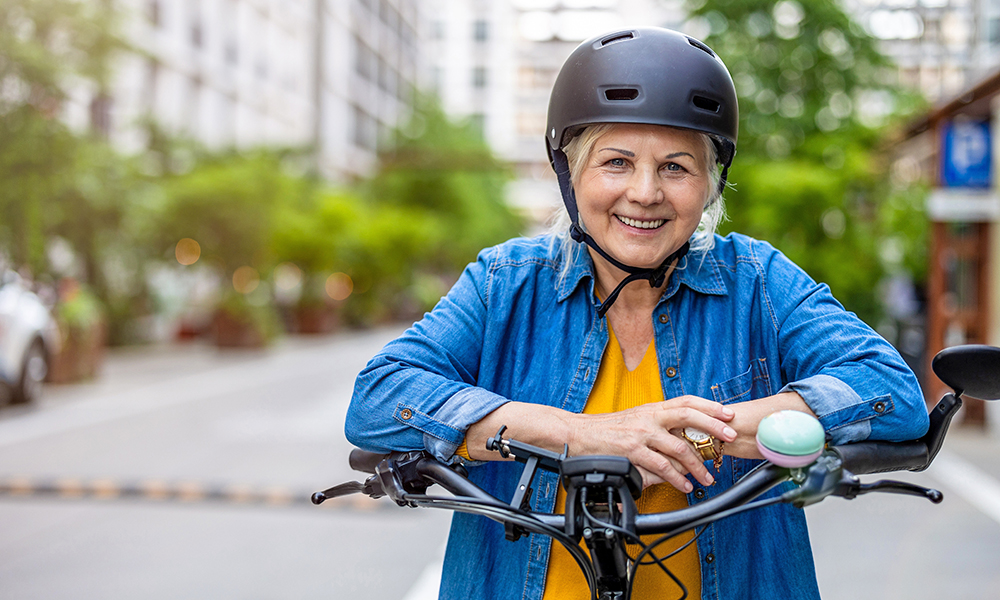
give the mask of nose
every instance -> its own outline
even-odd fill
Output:
[[[663,191],[659,183],[659,178],[655,169],[646,167],[634,169],[630,178],[627,200],[646,206],[653,205],[663,201]]]

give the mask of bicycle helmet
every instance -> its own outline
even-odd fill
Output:
[[[738,107],[735,87],[726,66],[707,45],[685,34],[662,28],[637,28],[610,33],[589,39],[577,47],[564,63],[556,79],[549,101],[546,134],[546,146],[550,162],[557,176],[563,200],[571,220],[570,232],[574,240],[586,243],[613,264],[629,274],[599,308],[599,316],[604,315],[624,285],[637,279],[648,279],[653,287],[661,287],[670,264],[687,253],[687,244],[654,269],[632,267],[622,264],[609,255],[582,229],[564,147],[588,125],[602,123],[626,123],[662,125],[692,130],[709,135],[715,145],[722,170],[718,190],[722,193],[735,152],[738,130]]]

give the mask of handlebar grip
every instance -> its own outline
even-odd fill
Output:
[[[349,465],[354,470],[371,474],[375,474],[376,466],[389,455],[380,453],[371,452],[355,448],[350,452],[349,459]]]
[[[872,441],[855,443],[834,447],[830,449],[841,458],[844,468],[855,475],[917,469],[926,465],[929,459],[928,447],[923,441],[918,441],[896,442]]]

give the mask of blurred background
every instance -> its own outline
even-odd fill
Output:
[[[542,145],[548,94],[561,62],[582,39],[620,27],[656,25],[682,30],[714,47],[732,72],[740,98],[740,141],[726,196],[730,220],[722,227],[771,241],[898,348],[935,401],[944,390],[927,366],[938,349],[961,343],[1000,343],[1000,244],[995,241],[1000,210],[994,184],[992,127],[1000,108],[1000,1],[977,0],[0,0],[0,408],[0,436],[0,475],[138,477],[152,464],[95,442],[135,436],[134,418],[154,419],[158,411],[200,408],[148,439],[187,440],[193,477],[227,481],[228,463],[211,464],[225,435],[192,436],[192,424],[212,422],[204,390],[225,381],[241,390],[258,412],[217,415],[222,430],[265,434],[273,417],[324,457],[287,485],[324,487],[331,462],[343,462],[338,417],[356,372],[379,347],[432,307],[482,247],[542,231],[561,200]],[[971,399],[960,420],[984,444],[1000,435],[1000,414]],[[293,392],[306,404],[298,408],[268,404]],[[273,452],[291,462],[303,460],[298,446]],[[60,452],[67,431],[95,436],[64,447]],[[335,374],[319,367],[338,356]],[[259,390],[244,384],[264,376]]]

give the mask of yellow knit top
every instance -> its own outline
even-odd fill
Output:
[[[664,401],[654,342],[650,344],[640,364],[632,372],[627,369],[619,343],[609,326],[610,337],[595,383],[583,412],[587,414],[600,414],[620,411],[649,402]],[[590,597],[586,582],[578,566],[562,545],[553,542],[543,600],[585,600]],[[655,564],[640,566],[635,581],[632,598],[638,600],[680,597],[680,590],[675,582]],[[688,598],[701,598],[700,566],[696,542],[664,562],[688,589]],[[658,484],[645,489],[637,502],[639,513],[648,513],[670,511],[689,506],[685,495],[668,484]],[[656,556],[663,557],[690,540],[693,534],[688,533],[669,540],[654,549]],[[556,513],[563,513],[565,504],[565,491],[560,487],[556,501]],[[636,557],[640,550],[638,545],[627,544],[629,556]],[[659,536],[642,536],[643,543],[650,543]]]
[[[627,369],[619,343],[609,325],[610,338],[593,388],[583,411],[586,414],[600,414],[620,411],[646,403],[664,401],[654,343],[650,344],[640,364],[632,372]],[[585,578],[573,559],[563,546],[554,542],[550,557],[543,600],[585,600],[590,597]],[[633,600],[648,600],[680,596],[680,590],[674,581],[655,564],[639,566],[632,595]],[[692,543],[687,548],[665,561],[666,565],[687,588],[689,598],[701,598],[700,564],[696,543]],[[685,495],[668,484],[658,484],[645,489],[636,504],[640,513],[664,512],[688,507]],[[693,534],[687,533],[666,541],[653,551],[662,558],[689,541]],[[559,514],[564,513],[565,491],[559,487],[554,511]],[[626,548],[630,556],[635,557],[640,551],[639,545],[627,544]],[[466,443],[463,441],[456,454],[469,460]],[[652,543],[658,536],[641,536],[644,543]],[[583,549],[587,551],[586,545],[581,542]]]

